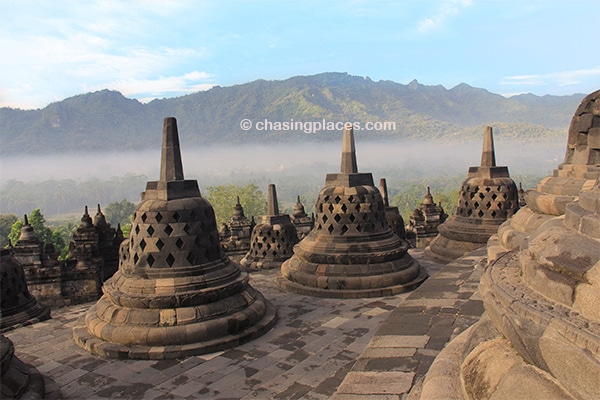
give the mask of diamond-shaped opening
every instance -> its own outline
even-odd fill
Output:
[[[341,230],[341,234],[343,235],[350,229],[346,226],[348,225],[343,224],[345,225],[342,225]]]
[[[478,195],[480,199],[484,199],[485,197],[486,196],[482,193],[478,193],[480,194]]]
[[[484,216],[484,212],[481,210],[479,210],[479,212],[477,214],[480,218]]]
[[[160,212],[157,212],[156,216],[155,218],[157,222],[160,222],[162,219],[163,218]]]
[[[146,246],[146,243],[144,239],[143,238],[140,242],[140,246],[142,250],[144,250]]]
[[[333,204],[329,204],[328,208],[329,212],[333,212],[334,208]]]
[[[187,234],[189,234],[191,230],[190,226],[186,223],[183,228],[184,232]]]
[[[339,223],[341,219],[341,216],[339,214],[335,214],[334,219],[337,223]]]
[[[162,240],[160,239],[158,239],[156,243],[157,248],[160,250],[164,247],[164,244]]]
[[[341,206],[341,210],[345,213],[346,212],[348,208],[346,204],[344,204]]]
[[[140,229],[139,225],[136,225],[135,230],[136,235],[139,234],[140,230]]]
[[[498,192],[502,192],[503,190],[503,186],[498,186],[497,190]]]
[[[181,215],[177,212],[176,211],[173,215],[173,219],[177,222],[181,219]]]
[[[349,195],[348,200],[349,203],[352,203],[354,199],[354,196],[353,195]]]
[[[325,197],[324,195],[323,202],[327,202],[328,201],[330,196],[328,195],[326,195]]]
[[[179,237],[175,243],[175,244],[179,249],[183,249],[182,248],[184,244],[184,241],[180,238]]]
[[[318,205],[318,209],[319,213],[322,213],[323,211],[323,205],[322,203]]]
[[[257,242],[256,245],[258,249],[261,249],[263,246],[263,244],[259,242]]]
[[[491,188],[489,187],[487,187],[485,188],[486,192],[490,192],[491,190]]]
[[[267,251],[266,250],[261,253],[264,258],[267,254]]]
[[[496,210],[492,211],[491,216],[495,218],[497,215],[496,211],[494,211]]]
[[[333,232],[334,228],[332,225],[329,225],[327,229],[330,234]]]
[[[170,268],[174,264],[175,260],[175,257],[171,254],[169,254],[166,259],[166,261]]]
[[[466,216],[471,216],[473,212],[471,209],[468,209],[466,213],[468,215]]]
[[[335,197],[334,200],[337,205],[341,200],[341,197],[339,195]]]
[[[147,258],[147,262],[150,267],[152,267],[155,261],[154,257],[150,254]]]
[[[478,202],[474,202],[473,204],[475,208],[478,208],[479,207],[479,203]]]
[[[152,226],[150,226],[147,228],[147,232],[149,236],[152,236],[155,230],[154,229]]]
[[[491,196],[492,200],[496,200],[497,196],[498,197],[496,193],[493,193]]]
[[[486,205],[486,209],[490,209],[492,204],[491,202],[487,202]]]
[[[354,214],[350,214],[349,219],[352,223],[353,222],[357,219],[356,218]]]
[[[168,235],[170,236],[173,231],[173,228],[169,225],[168,225],[164,228],[164,232]]]
[[[194,265],[195,258],[192,252],[190,252],[187,257],[188,258],[186,258],[188,262],[192,265]]]
[[[328,219],[329,218],[325,215],[322,216],[323,223],[327,223]]]
[[[144,212],[141,216],[141,220],[144,222],[146,222],[147,218],[146,212],[145,214]]]

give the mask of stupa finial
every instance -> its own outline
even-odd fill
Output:
[[[384,178],[380,178],[380,184],[379,186],[380,192],[382,196],[384,204],[385,207],[389,207],[389,203],[387,186],[386,179]]]
[[[278,203],[277,199],[276,188],[274,184],[269,184],[268,189],[268,206],[267,215],[279,215]]]
[[[184,180],[184,176],[179,142],[177,124],[176,118],[172,117],[168,117],[164,119],[162,149],[161,160],[160,181],[171,181]]]
[[[27,214],[24,214],[24,225],[29,225],[28,216]]]
[[[355,144],[353,130],[352,126],[345,126],[344,129],[343,134],[342,153],[341,168],[340,172],[348,174],[353,173],[358,173],[358,170],[356,158]]]
[[[482,156],[481,161],[481,166],[486,167],[495,167],[496,165],[494,145],[493,139],[492,126],[486,126],[484,135]]]

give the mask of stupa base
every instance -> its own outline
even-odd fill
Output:
[[[265,300],[265,312],[262,318],[253,325],[246,328],[241,331],[212,339],[187,344],[159,346],[139,345],[126,345],[105,341],[90,333],[83,318],[77,322],[73,329],[73,337],[76,344],[93,354],[106,358],[152,360],[169,359],[185,357],[210,353],[232,348],[252,340],[264,334],[272,328],[276,321],[276,308],[269,302]],[[223,324],[228,324],[227,318],[231,319],[235,316],[223,317]]]
[[[408,282],[391,286],[377,288],[355,289],[344,289],[338,290],[307,286],[289,280],[280,275],[276,279],[277,284],[283,289],[290,292],[310,296],[324,298],[344,298],[349,299],[366,298],[391,296],[414,290],[424,282],[429,277],[425,269],[421,268],[417,277]],[[371,280],[375,277],[369,277]]]

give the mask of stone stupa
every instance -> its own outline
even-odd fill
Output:
[[[305,208],[301,200],[299,194],[297,197],[297,201],[294,206],[292,214],[290,217],[296,229],[298,237],[298,240],[301,240],[308,235],[312,229],[314,222],[314,217],[310,216],[306,213]]]
[[[50,308],[38,302],[36,298],[29,291],[22,265],[11,254],[9,249],[1,249],[0,254],[0,332],[3,332],[16,326],[25,325],[50,318]],[[22,232],[30,232],[33,236],[33,230],[25,217],[25,224],[23,225]]]
[[[439,225],[445,222],[448,216],[445,212],[442,206],[435,203],[428,185],[427,191],[421,204],[415,209],[409,219],[409,222],[406,228],[407,232],[407,238],[417,248],[426,248],[438,234],[438,229]]]
[[[283,262],[291,257],[293,253],[293,247],[298,241],[296,229],[288,214],[280,214],[279,210],[275,184],[269,184],[268,189],[268,195],[267,214],[259,216],[258,222],[252,231],[250,244],[250,248],[245,256],[240,262],[241,267],[248,270],[268,269],[279,268]]]
[[[243,207],[240,202],[240,197],[237,195],[237,201],[229,221],[224,224],[225,229],[224,234],[221,240],[222,245],[227,255],[233,260],[238,261],[247,253],[250,248],[251,233],[254,226],[254,222],[245,216]]]
[[[573,115],[568,132],[568,136],[565,156],[563,162],[554,170],[552,175],[541,180],[535,189],[529,189],[524,194],[525,207],[521,208],[512,218],[504,223],[498,231],[498,242],[504,251],[518,248],[528,234],[539,227],[548,220],[565,213],[566,205],[576,199],[581,190],[588,190],[592,188],[595,181],[600,175],[600,89],[584,97]]]
[[[425,269],[407,253],[408,244],[393,233],[386,219],[386,211],[381,193],[374,185],[372,173],[358,173],[353,132],[352,128],[344,128],[341,172],[327,175],[325,185],[318,196],[315,207],[315,225],[311,231],[294,249],[294,256],[283,263],[278,283],[282,288],[297,293],[320,297],[353,298],[386,296],[412,290],[421,284],[428,277]]]
[[[488,126],[485,130],[482,150],[481,166],[469,168],[468,176],[462,184],[456,211],[446,222],[438,226],[439,233],[425,249],[424,254],[429,258],[442,263],[447,263],[479,248],[485,246],[490,236],[496,233],[500,225],[518,211],[519,207],[518,190],[515,183],[510,177],[507,166],[496,166],[492,128]]]
[[[529,235],[526,245],[505,254],[487,267],[478,288],[486,311],[478,322],[448,343],[430,367],[419,395],[408,398],[425,400],[438,399],[522,399],[537,398],[546,400],[579,399],[600,400],[600,260],[600,186],[597,181],[595,189],[581,191],[577,200],[565,206],[565,216],[550,219]]]
[[[385,213],[386,219],[392,231],[398,235],[401,239],[406,240],[406,233],[404,221],[399,211],[398,207],[394,206],[390,206],[388,198],[387,182],[385,178],[380,178],[380,182],[379,186],[380,192],[382,196],[385,208]]]
[[[239,267],[225,256],[220,245],[213,208],[201,195],[196,180],[184,180],[176,118],[166,118],[164,122],[160,180],[148,182],[134,213],[130,238],[121,245],[119,270],[103,286],[104,296],[85,314],[85,319],[73,328],[75,342],[91,353],[114,358],[149,359],[175,358],[212,352],[233,347],[263,334],[273,326],[276,316],[275,309],[261,294],[250,286],[248,274],[240,271]]]

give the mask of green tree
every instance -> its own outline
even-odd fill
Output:
[[[211,204],[214,210],[218,227],[230,218],[238,196],[240,197],[240,202],[244,208],[244,213],[248,218],[266,213],[266,197],[256,184],[251,183],[243,187],[232,184],[216,186],[211,186],[207,187],[205,197]]]
[[[116,228],[117,224],[121,224],[122,228],[125,225],[131,222],[131,218],[135,208],[135,204],[129,201],[124,198],[120,201],[114,201],[110,203],[105,207],[103,211],[107,221],[109,223]]]
[[[50,243],[54,245],[55,250],[59,252],[63,258],[66,254],[67,243],[69,239],[69,232],[60,227],[52,229],[46,226],[46,221],[40,209],[36,207],[28,216],[28,222],[32,227],[38,239],[45,245]],[[9,239],[13,245],[17,243],[23,223],[21,220],[17,220],[11,227],[11,231],[9,235]]]
[[[12,225],[18,220],[17,216],[13,214],[0,214],[0,247],[4,248],[8,246],[9,242],[9,233],[10,235]]]

